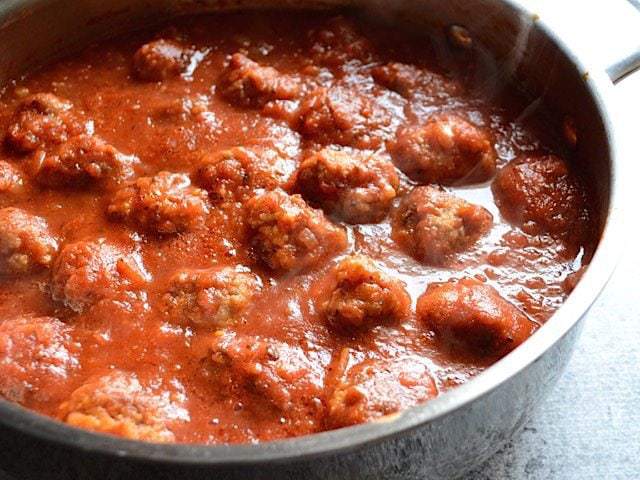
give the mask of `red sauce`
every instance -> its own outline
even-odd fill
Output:
[[[524,101],[514,94],[474,88],[487,70],[473,48],[446,45],[355,18],[321,14],[244,14],[183,19],[168,28],[93,47],[7,85],[0,101],[0,131],[5,137],[0,159],[0,396],[70,424],[114,435],[159,442],[238,443],[296,436],[373,420],[430,399],[474,376],[527,339],[561,305],[587,264],[597,240],[597,223],[590,195],[543,112],[519,119]]]

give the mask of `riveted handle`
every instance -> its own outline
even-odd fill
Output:
[[[613,62],[606,68],[606,72],[615,84],[630,74],[640,69],[640,34],[639,34],[637,44],[631,47],[624,52]],[[640,0],[628,0],[630,4],[636,8],[640,14]]]

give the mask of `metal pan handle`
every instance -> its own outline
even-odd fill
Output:
[[[606,68],[606,71],[611,80],[615,83],[617,83],[630,74],[640,69],[640,39],[639,43],[629,51],[625,52],[620,56]],[[640,0],[629,0],[627,1],[640,12]]]

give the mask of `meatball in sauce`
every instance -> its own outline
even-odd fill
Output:
[[[458,115],[444,115],[430,118],[424,125],[404,127],[398,131],[396,138],[389,145],[389,150],[398,168],[411,178],[421,183],[460,184],[485,181],[491,177],[495,169],[496,155],[489,134]]]
[[[438,188],[432,187],[417,187],[402,199],[393,216],[393,237],[404,249],[414,257],[429,264],[440,265],[445,264],[452,255],[470,247],[481,237],[489,232],[493,223],[492,215],[484,208],[470,203]]]
[[[349,223],[376,223],[384,219],[397,193],[399,186],[398,175],[390,161],[376,155],[358,154],[335,150],[324,149],[304,159],[297,172],[294,189],[311,202],[322,206],[327,213],[332,213]]]

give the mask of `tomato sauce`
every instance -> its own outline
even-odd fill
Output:
[[[527,102],[516,93],[476,88],[486,60],[468,45],[448,44],[347,15],[260,12],[186,18],[160,29],[97,45],[7,84],[0,102],[0,133],[5,136],[0,158],[0,396],[75,426],[141,440],[210,444],[254,442],[297,436],[378,419],[432,398],[472,378],[528,338],[562,304],[589,261],[597,241],[597,217],[590,194],[547,111],[520,116]]]

